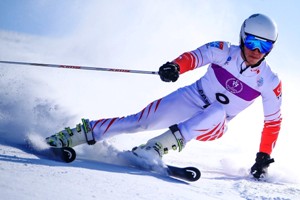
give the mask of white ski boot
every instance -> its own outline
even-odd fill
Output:
[[[161,159],[163,155],[168,153],[169,149],[177,150],[180,152],[184,147],[185,143],[184,139],[179,130],[177,126],[178,125],[174,125],[169,128],[169,130],[162,134],[154,138],[149,140],[146,144],[138,146],[133,148],[132,151],[135,155],[149,161]]]
[[[87,119],[82,119],[82,124],[78,124],[77,123],[76,128],[71,129],[68,127],[58,133],[46,138],[46,142],[51,146],[56,147],[73,147],[82,144],[87,143],[90,145],[92,145],[96,143],[94,136],[90,127],[89,120]]]

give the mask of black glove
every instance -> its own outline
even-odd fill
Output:
[[[258,178],[263,178],[267,172],[267,168],[269,167],[269,164],[274,162],[274,160],[273,158],[271,159],[269,154],[261,152],[258,152],[256,156],[255,164],[251,167],[251,173],[255,178],[260,179]]]
[[[179,78],[179,74],[180,68],[178,64],[171,62],[167,62],[166,64],[162,65],[159,69],[158,75],[159,74],[162,81],[169,82],[175,82]]]

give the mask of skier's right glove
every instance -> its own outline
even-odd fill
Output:
[[[271,159],[269,154],[262,152],[258,152],[256,156],[255,164],[251,167],[251,174],[252,174],[254,178],[261,179],[259,178],[264,178],[267,172],[267,168],[269,167],[269,164],[274,162],[274,160],[273,158]]]
[[[179,65],[173,62],[167,62],[167,63],[163,65],[159,68],[159,72],[158,73],[162,81],[169,82],[176,82],[179,77],[180,68]]]

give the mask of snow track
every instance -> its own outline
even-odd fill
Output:
[[[300,193],[300,184],[284,183],[260,182],[250,179],[239,177],[234,177],[216,172],[203,171],[202,177],[199,181],[188,184],[176,180],[171,178],[164,177],[132,168],[96,161],[79,159],[70,164],[67,164],[39,158],[34,155],[25,152],[18,148],[4,145],[0,145],[0,197],[7,199],[21,199],[25,200],[40,199],[54,199],[61,198],[73,200],[80,199],[135,199],[215,199],[272,199],[276,200],[297,199]]]

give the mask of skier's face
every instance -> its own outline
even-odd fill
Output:
[[[246,58],[245,57],[246,63],[246,65],[250,65],[250,66],[254,65],[260,61],[260,60],[266,55],[262,53],[257,49],[252,50],[248,49],[245,45],[244,48],[244,54]]]

